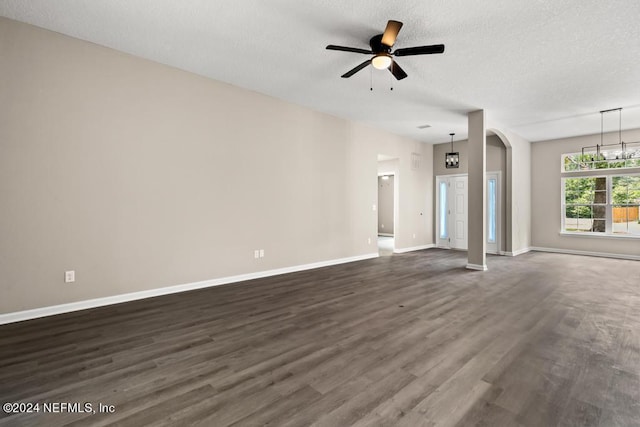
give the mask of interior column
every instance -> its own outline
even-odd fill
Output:
[[[487,270],[486,261],[486,141],[485,114],[484,109],[468,113],[468,235],[468,261],[467,268],[475,270]]]

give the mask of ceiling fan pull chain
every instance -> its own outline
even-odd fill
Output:
[[[373,91],[373,71],[374,70],[370,69],[370,91]]]

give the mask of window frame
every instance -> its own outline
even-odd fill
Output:
[[[587,170],[564,172],[561,175],[560,207],[561,223],[561,230],[560,234],[564,235],[590,237],[607,238],[640,239],[640,234],[622,234],[613,232],[613,207],[620,205],[613,202],[613,177],[628,176],[640,177],[640,170],[637,168],[613,168],[611,169],[603,169]],[[606,191],[605,216],[605,232],[580,231],[567,231],[566,226],[566,180],[580,178],[606,178]],[[563,169],[564,167],[564,159],[566,155],[562,155]],[[603,204],[591,204],[600,206]]]

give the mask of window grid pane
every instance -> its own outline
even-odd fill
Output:
[[[624,205],[626,206],[613,205],[612,209],[613,215],[613,219],[612,230],[614,234],[636,235],[640,236],[640,205]]]
[[[600,232],[604,233],[606,229],[607,194],[606,177],[586,177],[582,178],[569,178],[565,180],[565,202],[564,217],[565,231],[580,232]]]

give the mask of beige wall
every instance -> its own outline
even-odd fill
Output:
[[[497,134],[507,147],[507,173],[506,180],[507,230],[511,230],[511,233],[507,232],[508,238],[506,247],[507,253],[515,255],[529,250],[531,245],[531,185],[532,181],[531,170],[531,143],[513,132],[505,131],[500,131],[493,129],[492,131]]]
[[[2,203],[0,226],[0,313],[5,313],[241,274],[375,253],[377,213],[371,208],[376,201],[377,153],[398,156],[400,229],[396,231],[396,249],[433,243],[432,221],[432,147],[354,123],[48,31],[0,18],[0,199]],[[63,271],[76,270],[76,283],[63,284]],[[411,152],[420,154],[420,169],[412,168],[411,156]],[[253,250],[265,249],[265,259],[254,260]]]
[[[532,143],[532,182],[531,203],[532,225],[532,247],[638,256],[640,255],[640,241],[633,239],[561,235],[561,155],[565,153],[579,152],[583,146],[595,145],[600,143],[600,134],[539,142]],[[629,131],[623,131],[622,138],[626,141],[640,141],[640,129]],[[615,136],[607,134],[607,140],[617,141],[618,136],[616,131]]]
[[[492,135],[486,137],[486,168],[488,172],[501,172],[501,192],[500,201],[501,205],[500,220],[500,250],[505,251],[507,239],[506,226],[507,211],[506,196],[506,149],[499,137]],[[460,152],[460,167],[449,169],[445,168],[445,153],[451,150],[451,143],[437,144],[433,146],[433,167],[435,176],[463,174],[468,174],[468,140],[454,142],[454,151]],[[434,183],[434,193],[436,192]]]

